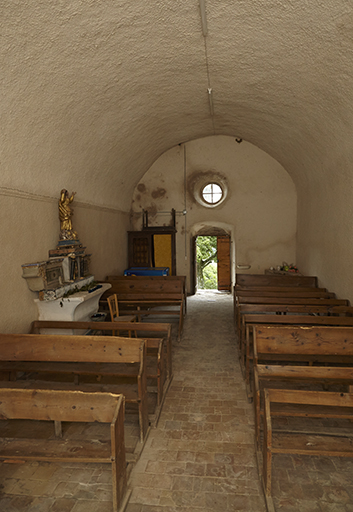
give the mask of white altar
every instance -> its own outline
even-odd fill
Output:
[[[98,311],[100,298],[105,291],[112,287],[110,283],[101,283],[99,288],[92,291],[79,291],[67,297],[62,297],[54,300],[42,301],[38,299],[33,300],[35,301],[38,311],[38,320],[71,321],[90,321],[92,315]],[[77,332],[72,330],[66,334],[80,334]],[[50,329],[46,334],[54,333],[54,330]],[[64,334],[64,330],[60,330],[60,333]]]

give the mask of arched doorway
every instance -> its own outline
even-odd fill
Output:
[[[196,275],[197,289],[215,289],[225,291],[230,291],[231,285],[231,276],[230,243],[231,245],[230,235],[198,235],[195,240],[196,250]]]
[[[191,261],[191,294],[196,293],[197,287],[197,277],[198,273],[197,262],[197,241],[198,237],[213,237],[216,241],[215,247],[216,249],[217,275],[217,284],[215,288],[219,290],[231,291],[232,283],[234,282],[235,254],[233,240],[233,227],[222,223],[202,223],[194,225],[191,230],[192,235],[191,240],[192,244],[191,251],[192,256]]]

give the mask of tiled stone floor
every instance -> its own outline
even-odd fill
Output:
[[[132,494],[126,512],[154,512],[231,511],[264,512],[266,508],[258,477],[254,444],[254,432],[252,406],[247,402],[244,384],[238,363],[233,324],[232,299],[230,295],[218,292],[204,292],[188,299],[188,313],[181,342],[174,346],[174,378],[168,393],[157,428],[152,430],[139,462],[133,470],[131,482]]]
[[[151,429],[147,442],[139,460],[132,472],[130,483],[132,492],[125,512],[226,512],[230,511],[265,512],[266,508],[257,470],[254,442],[253,407],[246,399],[245,388],[238,363],[233,325],[233,304],[231,295],[218,292],[204,292],[188,299],[188,313],[181,343],[174,342],[174,377],[167,396],[157,428]],[[112,512],[111,471],[108,466],[92,464],[60,464],[42,463],[4,464],[0,465],[0,512]],[[322,457],[297,457],[276,455],[273,466],[273,493],[276,512],[353,512],[353,460]]]
[[[238,362],[233,324],[233,305],[231,296],[218,292],[204,292],[188,299],[188,313],[181,343],[174,345],[174,378],[165,402],[158,427],[151,431],[147,444],[133,472],[131,481],[132,493],[126,512],[190,512],[194,511],[225,512],[231,511],[262,512],[266,509],[257,469],[254,442],[253,406],[247,402],[245,388]],[[273,500],[276,512],[344,512],[353,511],[353,459],[276,455],[273,464]]]

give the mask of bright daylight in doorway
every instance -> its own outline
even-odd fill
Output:
[[[217,236],[198,236],[196,240],[197,283],[197,289],[218,289],[217,276]]]

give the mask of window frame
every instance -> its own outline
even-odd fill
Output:
[[[224,189],[221,184],[215,181],[209,181],[209,182],[202,186],[201,189],[201,196],[203,200],[207,205],[211,206],[215,206],[219,204],[222,200],[224,197]],[[208,195],[212,200],[215,195],[217,195],[217,197],[220,193],[220,197],[216,201],[210,200],[207,199]],[[205,192],[206,187],[210,187],[209,186],[211,187],[211,192]],[[213,189],[214,186],[218,188],[220,190],[214,191]]]

